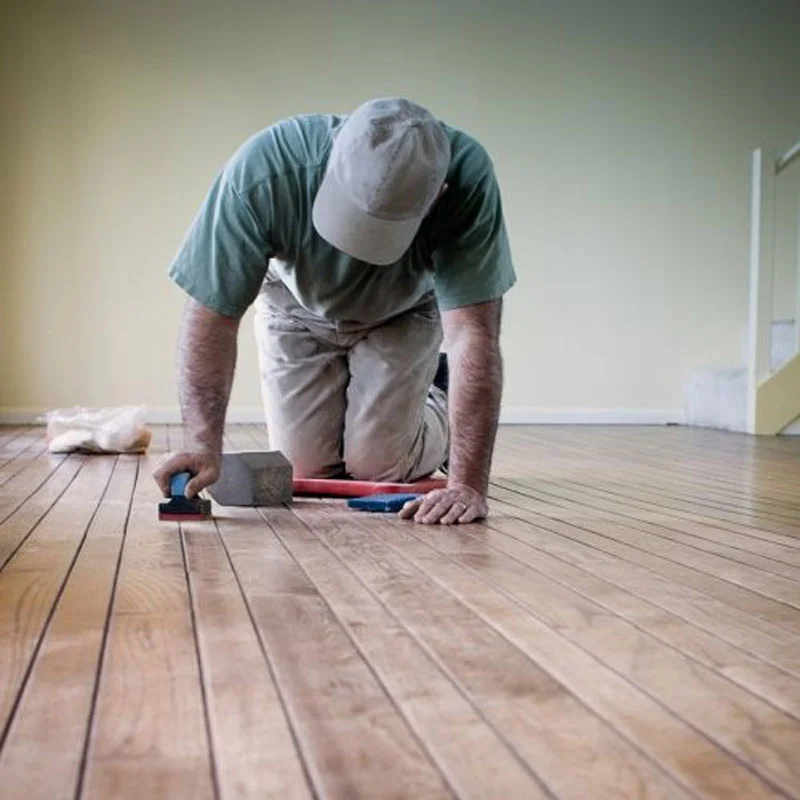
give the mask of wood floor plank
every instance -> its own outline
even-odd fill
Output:
[[[656,523],[669,529],[691,535],[696,538],[729,545],[734,548],[766,556],[777,561],[796,565],[800,564],[800,538],[742,526],[734,526],[729,523],[710,525],[695,519],[687,519],[675,516],[667,510],[636,508],[626,508],[624,514],[614,513],[613,517],[620,516],[644,522]]]
[[[323,522],[319,519],[308,519],[316,535],[333,549],[442,665],[482,713],[526,761],[556,797],[672,797],[689,796],[680,786],[615,730],[463,604],[446,595],[439,586],[381,542],[359,530],[355,523],[338,524],[334,516]]]
[[[70,472],[69,466],[79,467],[81,456],[54,456],[44,452],[39,457],[28,463],[7,482],[0,489],[0,525],[32,498],[48,481],[52,481],[48,490],[52,490],[53,485],[59,483],[58,478],[53,482],[54,474],[68,462],[65,472]],[[58,477],[63,479],[64,472]]]
[[[316,792],[326,798],[405,796],[439,798],[452,796],[450,790],[362,656],[319,593],[255,510],[226,509],[225,519],[219,520],[219,527],[259,631]]]
[[[693,478],[700,477],[734,486],[757,486],[759,491],[776,488],[782,483],[786,485],[787,466],[796,471],[800,444],[796,438],[784,437],[753,437],[727,434],[716,431],[685,428],[671,431],[660,428],[651,428],[642,436],[631,437],[619,429],[605,428],[599,435],[618,451],[621,446],[635,457],[643,453],[649,454],[654,464],[662,463],[665,458],[677,463],[679,468],[675,473]]]
[[[40,442],[29,447],[18,457],[4,464],[0,469],[0,487],[4,486],[21,472],[29,468],[33,462],[34,462],[45,453],[46,446]]]
[[[604,441],[604,431],[583,431],[576,437],[562,431],[557,436],[540,428],[533,432],[521,430],[512,438],[500,436],[502,442],[496,466],[497,477],[514,479],[526,475],[548,483],[569,481],[573,486],[606,492],[622,498],[646,491],[653,508],[698,522],[700,513],[706,512],[705,523],[722,529],[762,535],[757,527],[714,518],[714,506],[723,497],[723,505],[749,512],[796,522],[800,509],[796,492],[791,489],[791,470],[785,467],[797,463],[800,453],[797,442],[788,442],[794,451],[794,459],[780,469],[789,484],[780,488],[775,478],[763,479],[770,464],[768,457],[757,461],[753,452],[746,449],[724,460],[708,461],[706,450],[681,444],[682,431],[669,431],[666,438],[658,429],[648,429],[640,433],[616,436],[609,442]],[[694,513],[676,510],[674,502],[656,499],[656,494],[666,497],[676,494],[693,495],[697,506]],[[658,441],[658,457],[646,457],[643,453],[653,441]],[[737,474],[727,475],[724,468],[733,464],[738,467]],[[797,543],[797,530],[789,530],[785,537]],[[697,466],[701,461],[712,465],[698,472]],[[719,433],[711,441],[720,442]]]
[[[124,528],[137,470],[137,458],[123,456],[118,462],[100,506],[92,522],[46,632],[0,754],[0,785],[13,787],[17,796],[32,800],[39,798],[73,798],[77,788],[109,605]]]
[[[22,433],[26,430],[26,426],[0,425],[0,446],[6,445],[6,443]]]
[[[185,523],[180,526],[184,544],[210,723],[210,732],[219,778],[220,798],[308,798],[312,796],[286,715],[237,580],[214,523]]]
[[[761,775],[766,780],[790,793],[800,793],[800,762],[793,755],[800,751],[800,721],[758,698],[592,602],[573,593],[528,566],[496,552],[488,559],[485,548],[459,531],[438,528],[426,533],[424,544],[420,536],[414,539],[413,549],[424,554],[427,573],[446,574],[468,588],[468,597],[479,595],[481,587],[450,568],[441,555],[431,555],[431,549],[448,551],[447,557],[503,591],[544,623],[637,687]],[[718,796],[744,795],[748,771],[741,770],[728,786],[718,787]],[[732,765],[704,765],[700,779],[707,779],[705,773],[723,770],[732,777]],[[696,741],[690,749],[695,756],[703,750]],[[640,743],[649,732],[641,729],[635,737]],[[635,704],[629,697],[622,703],[629,711]],[[509,603],[499,602],[507,613]],[[583,690],[592,683],[586,679]],[[675,742],[687,737],[678,735]],[[708,791],[708,787],[691,787]],[[566,659],[553,659],[556,664]]]
[[[796,493],[776,479],[789,475],[791,471],[783,468],[777,476],[768,474],[771,465],[769,457],[760,458],[754,451],[763,451],[767,442],[728,437],[727,442],[746,443],[725,454],[713,450],[722,440],[719,433],[694,441],[685,437],[686,431],[663,431],[654,428],[637,430],[634,434],[614,434],[608,429],[560,430],[556,433],[540,428],[533,430],[516,429],[511,437],[504,437],[502,430],[499,438],[505,446],[500,448],[498,465],[521,459],[528,463],[524,473],[530,474],[542,462],[546,463],[549,478],[566,476],[591,481],[614,473],[620,486],[647,475],[656,487],[664,481],[690,481],[695,485],[718,487],[741,496],[755,496],[759,502],[776,501],[797,505]],[[794,451],[793,464],[797,459],[798,447],[796,442],[786,442]],[[519,469],[512,469],[512,476],[521,474]],[[757,462],[758,470],[751,469]]]
[[[623,548],[579,527],[550,520],[543,523],[523,513],[515,516],[511,525],[497,516],[490,522],[491,526],[566,560],[576,563],[654,604],[794,675],[799,675],[797,638],[769,620],[769,614],[757,615],[744,610],[747,606],[746,597],[737,609],[736,603],[723,602],[712,596],[715,588],[706,586],[703,581],[693,582],[682,571],[678,573],[678,581],[671,579],[671,564],[656,557],[652,559],[638,550]],[[517,521],[525,523],[521,528]]]
[[[784,545],[789,538],[777,533],[783,539],[781,547],[757,540],[749,531],[747,535],[727,531],[703,524],[684,520],[683,530],[675,527],[670,509],[661,510],[643,501],[620,501],[614,496],[591,487],[541,486],[533,481],[523,483],[500,480],[497,484],[509,489],[521,491],[528,496],[543,499],[561,500],[607,512],[607,517],[624,526],[724,556],[733,561],[751,565],[766,572],[787,576],[795,581],[800,563],[800,551]],[[706,559],[712,564],[717,563],[714,559]]]
[[[546,490],[549,486],[556,490],[565,486],[586,488],[589,495],[599,492],[623,503],[624,507],[619,513],[641,520],[671,520],[671,526],[684,531],[691,525],[691,532],[711,538],[733,533],[737,546],[745,546],[752,541],[757,546],[760,540],[772,542],[794,550],[800,550],[800,538],[796,530],[800,522],[800,505],[792,508],[791,515],[779,517],[785,522],[794,522],[795,529],[787,533],[776,533],[751,526],[708,517],[701,519],[703,510],[702,499],[715,490],[705,485],[702,490],[696,488],[699,513],[690,513],[679,510],[669,503],[673,495],[664,493],[663,483],[669,480],[670,473],[665,471],[664,466],[650,477],[651,483],[645,485],[641,469],[635,471],[609,469],[605,453],[602,464],[597,467],[598,476],[591,474],[591,470],[569,480],[554,480],[550,471],[519,469],[513,474],[498,475],[499,481],[511,480],[518,485],[532,485]],[[528,457],[521,451],[516,459],[510,459],[505,454],[506,464],[523,464]],[[731,498],[740,503],[748,502],[739,499],[747,490],[741,489]],[[523,471],[531,477],[520,483],[520,475]],[[625,498],[632,498],[640,502],[626,503]],[[780,508],[788,513],[789,506],[783,504]],[[689,491],[682,488],[675,491]]]
[[[671,515],[695,520],[703,519],[710,525],[720,526],[740,526],[746,532],[753,530],[773,531],[794,539],[798,536],[796,519],[773,518],[769,515],[714,506],[702,501],[692,502],[673,498],[669,500],[663,498],[654,500],[651,494],[651,502],[643,507],[666,511]],[[579,478],[571,481],[572,486],[596,496],[599,491],[633,507],[642,507],[640,493],[631,487],[629,470],[621,471],[612,489],[603,480],[607,475],[610,457],[607,452],[602,451],[593,458],[603,465],[597,472],[600,478],[587,468]],[[526,472],[532,477],[549,474],[549,468],[544,474],[541,470],[528,468]],[[591,465],[592,453],[584,448],[582,456]],[[517,459],[519,463],[530,455],[520,449]],[[659,479],[657,470],[652,476],[657,488]],[[672,462],[666,461],[660,465],[660,472],[664,472],[664,465]],[[642,474],[637,462],[636,477]]]
[[[20,797],[318,798],[411,797],[509,798],[800,797],[800,439],[756,437],[694,429],[550,426],[501,428],[494,462],[490,519],[481,525],[431,529],[385,515],[351,513],[342,502],[299,500],[289,509],[227,509],[214,504],[215,521],[177,525],[157,521],[158,490],[151,473],[165,453],[183,448],[182,425],[156,425],[147,458],[47,454],[43,428],[0,428],[0,712],[0,785]],[[228,425],[226,449],[269,449],[264,425]]]
[[[215,796],[214,781],[201,684],[178,527],[176,523],[162,523],[157,520],[158,489],[151,477],[156,459],[150,456],[141,460],[113,604],[83,779],[83,798],[136,798],[143,797],[210,798]]]
[[[667,707],[564,633],[575,625],[580,631],[600,629],[614,618],[609,614],[576,606],[559,606],[560,596],[546,596],[550,587],[545,578],[540,584],[539,577],[525,576],[524,592],[544,597],[548,613],[537,613],[532,604],[527,608],[510,590],[507,566],[501,559],[487,554],[476,534],[474,547],[457,540],[469,535],[468,530],[438,529],[420,534],[412,529],[400,533],[386,524],[382,539],[477,613],[567,687],[579,698],[640,747],[697,796],[722,798],[776,796],[780,793],[758,778],[733,755]],[[617,645],[610,631],[607,647]]]
[[[0,466],[15,458],[22,452],[32,445],[34,438],[41,439],[39,429],[31,428],[19,428],[11,431],[0,439]]]
[[[689,564],[695,568],[758,592],[800,609],[800,591],[797,587],[800,580],[800,566],[790,563],[792,558],[800,557],[800,553],[787,552],[782,561],[767,557],[752,549],[757,547],[751,538],[749,549],[738,548],[727,542],[714,541],[692,534],[674,530],[669,517],[657,522],[640,520],[630,514],[615,502],[609,502],[572,489],[558,489],[559,495],[573,495],[580,498],[580,503],[609,513],[601,515],[596,514],[592,524],[597,532],[612,536],[618,533],[623,541],[664,556],[684,565]],[[540,497],[552,493],[547,490],[532,490],[517,484],[526,496]],[[502,480],[498,485],[515,490],[516,486]],[[758,548],[763,552],[770,546],[766,542],[764,548]]]
[[[416,734],[460,798],[516,797],[537,798],[548,796],[537,780],[412,637],[366,589],[341,561],[318,540],[300,520],[288,512],[265,509],[262,514],[315,586],[326,598],[337,618],[373,667]]]
[[[69,567],[108,483],[115,461],[114,457],[93,460],[84,464],[76,480],[70,485],[58,504],[50,511],[0,572],[0,640],[4,645],[0,650],[0,728],[5,728],[36,647]]]
[[[16,474],[30,464],[31,461],[39,457],[46,450],[47,445],[40,433],[28,432],[16,437],[13,443],[16,447],[16,452],[8,458],[0,457],[0,486],[2,486]]]
[[[709,484],[699,486],[695,483],[676,482],[664,476],[657,482],[654,474],[652,483],[642,483],[629,473],[623,473],[624,483],[617,479],[610,483],[608,473],[604,473],[604,480],[596,480],[593,485],[598,489],[621,498],[644,502],[658,509],[672,510],[683,509],[693,512],[698,510],[711,516],[717,511],[752,517],[757,522],[761,519],[798,524],[800,520],[800,509],[787,502],[754,500],[738,493]]]
[[[609,531],[607,526],[597,526],[593,519],[583,514],[577,516],[567,515],[561,520],[558,515],[542,513],[538,504],[523,495],[513,493],[498,487],[492,487],[490,494],[499,509],[506,507],[514,509],[524,518],[534,524],[588,544],[597,549],[622,558],[626,561],[639,564],[670,579],[678,584],[691,588],[730,607],[728,611],[735,609],[745,612],[754,619],[750,620],[751,625],[763,628],[780,637],[780,632],[774,629],[780,624],[793,631],[797,625],[798,609],[737,584],[695,568],[693,563],[681,563],[642,547],[639,540],[624,533]]]
[[[800,678],[779,669],[741,647],[747,641],[743,637],[738,648],[715,635],[713,628],[713,613],[707,616],[709,629],[704,629],[625,589],[625,585],[639,586],[629,578],[641,571],[632,566],[621,569],[604,569],[620,565],[591,549],[528,525],[518,518],[494,517],[482,532],[473,536],[482,549],[506,554],[626,620],[672,647],[738,684],[800,720]],[[659,581],[658,577],[644,573],[644,579],[652,583]]]
[[[748,491],[749,485],[741,480],[738,484],[723,473],[713,472],[709,465],[700,471],[692,470],[698,460],[698,450],[681,451],[676,448],[666,452],[661,448],[657,454],[643,456],[640,450],[632,456],[628,454],[631,445],[622,440],[613,442],[615,453],[610,453],[606,450],[588,455],[588,467],[602,463],[603,471],[597,470],[593,477],[597,484],[620,493],[644,491],[669,500],[681,499],[713,507],[717,505],[726,510],[736,510],[796,518],[800,508],[790,495],[779,493],[755,493]],[[663,469],[664,457],[672,460],[676,468],[668,472]],[[574,458],[574,450],[569,456]]]

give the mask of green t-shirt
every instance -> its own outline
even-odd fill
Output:
[[[363,263],[334,248],[318,235],[312,223],[312,205],[325,171],[334,131],[347,117],[331,115],[308,115],[290,118],[261,131],[245,142],[219,173],[193,221],[170,268],[169,276],[198,302],[223,315],[240,317],[255,299],[267,275],[279,278],[304,308],[322,318],[344,322],[376,323],[420,305],[434,293],[440,309],[446,310],[500,298],[516,281],[502,210],[500,193],[489,156],[475,138],[444,124],[451,145],[451,163],[446,181],[449,187],[423,223],[410,249],[396,262],[384,267]]]

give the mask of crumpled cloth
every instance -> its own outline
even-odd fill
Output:
[[[140,454],[146,452],[152,437],[152,432],[145,422],[145,406],[125,406],[114,408],[90,409],[79,407],[52,410],[46,414],[48,450],[53,453],[81,452],[86,453],[125,453]]]

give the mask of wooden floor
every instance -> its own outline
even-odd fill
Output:
[[[157,522],[158,492],[150,474],[162,451],[180,446],[180,430],[163,427],[149,457],[48,456],[40,429],[0,428],[0,795],[4,798],[415,798],[526,798],[800,797],[800,440],[755,438],[679,428],[505,428],[500,433],[489,523],[459,528],[423,527],[387,516],[360,514],[333,502],[299,501],[290,509],[220,509],[214,522],[177,525]],[[267,447],[257,426],[238,426],[228,433],[229,449]]]

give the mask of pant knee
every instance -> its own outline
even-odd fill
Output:
[[[280,450],[292,464],[294,478],[339,478],[343,476],[344,472],[341,458],[330,452],[325,453],[318,448],[300,447],[297,442],[288,442],[284,439],[276,445],[275,449]]]
[[[345,452],[345,465],[347,474],[355,480],[389,482],[403,482],[407,480],[408,462],[409,453],[405,452],[401,454],[393,452],[382,443],[371,442],[366,440],[357,440],[350,443]]]
[[[292,461],[293,472],[293,476],[297,478],[316,479],[324,479],[341,478],[343,475],[343,470],[340,464],[333,465],[329,464]]]

